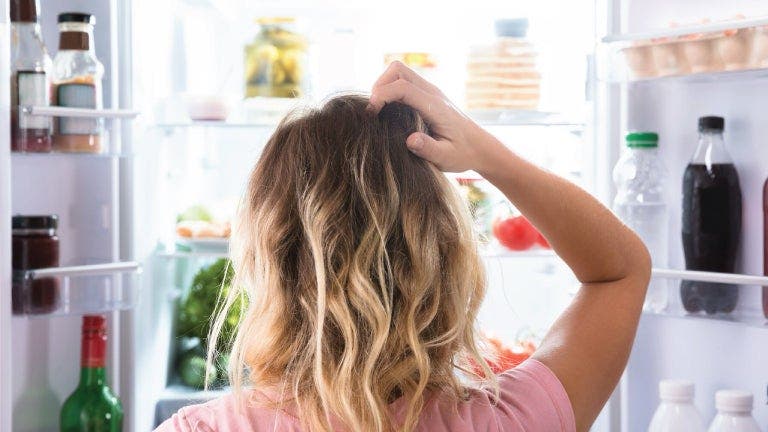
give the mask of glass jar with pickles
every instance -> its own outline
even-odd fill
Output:
[[[306,38],[295,30],[295,19],[287,17],[266,17],[257,19],[260,29],[253,42],[245,47],[245,97],[278,97],[289,98],[302,97],[306,92],[308,85],[308,77],[306,71],[308,47],[308,42]]]

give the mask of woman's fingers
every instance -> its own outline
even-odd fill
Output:
[[[403,79],[399,79],[391,83],[380,86],[373,91],[370,97],[370,109],[377,114],[385,104],[392,102],[401,102],[417,110],[428,123],[433,123],[440,120],[440,115],[444,113],[445,104],[442,99],[430,94],[419,88],[409,81]]]
[[[445,147],[451,145],[447,142],[436,140],[427,134],[419,132],[413,132],[406,140],[406,144],[409,150],[418,156],[432,163],[440,169],[450,169],[447,159],[449,150]]]
[[[441,91],[435,86],[419,75],[400,61],[395,61],[390,63],[384,72],[374,84],[372,88],[374,92],[378,87],[392,83],[400,79],[403,79],[410,82],[430,94],[442,96]]]

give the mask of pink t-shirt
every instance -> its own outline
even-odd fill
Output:
[[[458,404],[458,410],[454,410],[453,402],[439,398],[430,398],[422,410],[416,430],[433,432],[452,431],[480,431],[575,432],[575,421],[571,405],[563,386],[551,370],[538,361],[529,359],[514,369],[499,375],[500,393],[498,403],[492,404],[492,395],[489,391],[475,390],[469,400]],[[234,397],[229,395],[202,404],[183,408],[157,428],[155,432],[186,432],[285,431],[298,432],[302,430],[300,420],[286,413],[268,408],[250,407],[238,412]],[[405,414],[405,404],[401,399],[390,405],[393,415],[401,419]]]

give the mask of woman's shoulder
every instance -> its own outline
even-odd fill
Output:
[[[571,405],[563,386],[554,374],[543,364],[535,360],[527,360],[515,368],[498,375],[499,395],[496,400],[491,389],[471,390],[468,398],[458,403],[447,398],[436,398],[427,403],[421,416],[418,429],[427,431],[479,430],[496,431],[552,431],[575,432],[575,422]]]
[[[244,390],[238,395],[230,393],[204,403],[185,407],[181,409],[157,428],[154,432],[223,432],[250,431],[254,432],[278,430],[285,431],[299,431],[297,423],[293,417],[274,408],[268,407],[258,393],[250,390]]]

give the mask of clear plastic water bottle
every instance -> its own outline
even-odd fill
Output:
[[[647,432],[704,432],[704,425],[700,413],[693,404],[694,390],[694,384],[688,381],[674,380],[662,380],[659,384],[659,393],[661,402],[654,415]]]
[[[666,267],[668,256],[668,210],[664,190],[664,179],[668,173],[658,155],[658,134],[651,132],[633,132],[626,135],[626,148],[613,171],[613,178],[618,191],[613,204],[614,213],[643,240],[650,253],[654,267]],[[644,308],[656,312],[664,310],[668,303],[668,292],[665,280],[653,279],[649,286]]]
[[[718,412],[707,432],[761,432],[761,430],[751,413],[753,406],[753,395],[748,392],[737,390],[721,390],[716,392],[715,396],[716,408]]]

